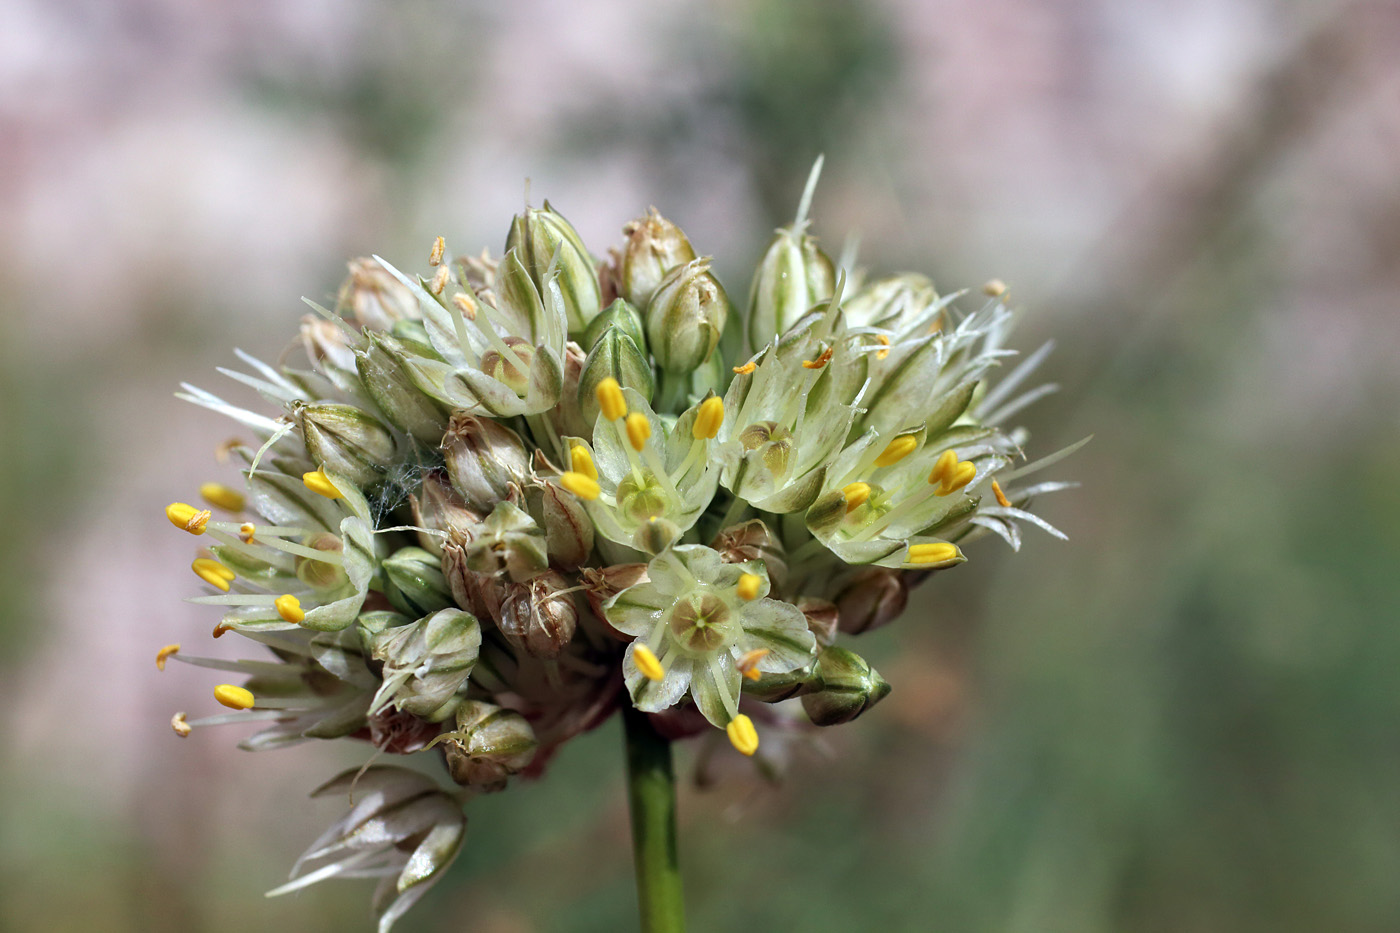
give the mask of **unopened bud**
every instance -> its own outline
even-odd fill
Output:
[[[922,275],[907,273],[878,280],[862,287],[841,302],[847,325],[895,328],[902,322],[912,320],[939,299],[933,283]]]
[[[621,294],[639,308],[645,308],[663,278],[674,269],[696,259],[695,252],[683,231],[652,208],[646,215],[625,225],[623,231],[628,240],[620,261],[618,286]]]
[[[838,628],[838,608],[830,601],[802,595],[796,601],[797,608],[802,612],[819,647],[829,646],[834,641]]]
[[[441,568],[441,560],[426,550],[416,547],[404,547],[382,562],[385,579],[384,594],[396,608],[412,617],[419,617],[454,605],[453,597]]]
[[[802,698],[803,707],[814,724],[822,726],[835,725],[853,720],[889,694],[891,687],[863,658],[843,648],[829,645],[818,654],[813,676],[820,684],[820,690],[805,694]]]
[[[452,416],[442,442],[445,464],[453,486],[470,508],[485,514],[508,496],[510,485],[521,486],[529,472],[529,455],[523,442],[515,432],[496,421],[459,411]]]
[[[527,720],[520,714],[483,701],[468,700],[457,706],[454,731],[444,745],[447,766],[453,780],[462,785],[490,791],[503,789],[508,778],[526,768],[533,759],[538,743],[534,731]]]
[[[474,615],[449,607],[410,624],[386,629],[372,639],[371,657],[383,662],[383,684],[371,702],[370,713],[377,712],[392,702],[399,710],[415,715],[427,717],[438,711],[468,679],[479,652],[481,641],[480,627]]]
[[[597,568],[583,568],[581,572],[582,581],[589,604],[595,617],[606,622],[607,617],[603,605],[605,601],[632,586],[648,581],[647,563],[630,563]],[[621,640],[630,642],[634,636],[619,632],[608,625],[607,631]]]
[[[464,500],[457,494],[442,471],[432,471],[424,473],[418,494],[409,498],[414,524],[424,530],[418,533],[419,545],[428,551],[440,557],[447,542],[465,543],[473,539],[475,526],[481,522],[481,515],[468,508]],[[446,535],[433,534],[428,532],[441,532]]]
[[[881,627],[903,613],[908,599],[909,587],[903,571],[880,567],[866,567],[859,570],[836,596],[835,601],[839,616],[839,629],[848,634],[858,634]]]
[[[780,229],[769,246],[755,273],[749,300],[749,337],[752,348],[761,348],[786,331],[815,305],[832,297],[836,280],[834,263],[818,246],[815,238],[793,229]]]
[[[725,563],[742,563],[754,560],[762,560],[767,570],[769,578],[774,588],[781,590],[787,574],[787,566],[785,554],[782,544],[759,518],[723,529],[712,542],[711,547],[718,552]]]
[[[584,508],[576,496],[563,491],[556,484],[543,484],[528,490],[532,511],[545,532],[548,556],[551,566],[566,570],[576,569],[587,560],[592,551],[594,542],[594,527]]]
[[[729,299],[718,280],[709,270],[709,259],[699,259],[673,269],[659,284],[647,307],[645,318],[649,348],[660,366],[670,372],[684,374],[695,370],[708,360],[719,341],[730,311]]]
[[[633,536],[632,546],[646,554],[654,555],[662,552],[679,538],[682,532],[676,524],[667,519],[653,516],[639,526]]]
[[[308,454],[323,469],[334,473],[362,487],[371,485],[383,478],[384,473],[396,460],[396,443],[389,429],[359,408],[348,405],[326,403],[300,406],[295,412],[296,423],[302,434]]]
[[[572,638],[577,627],[578,613],[570,594],[563,591],[571,589],[564,577],[556,571],[548,570],[523,583],[511,583],[504,591],[497,621],[500,631],[511,644],[535,657],[554,658]]]
[[[330,370],[353,371],[355,367],[355,354],[343,328],[337,324],[315,315],[304,315],[301,320],[299,330],[301,342],[308,358],[324,372]]]
[[[616,326],[634,342],[641,351],[645,353],[647,347],[643,319],[637,307],[620,297],[590,323],[583,337],[582,346],[589,351],[609,327]]]
[[[573,226],[546,201],[542,209],[529,208],[513,220],[506,244],[506,251],[515,250],[523,267],[529,274],[539,292],[543,295],[545,279],[557,257],[558,283],[562,295],[570,336],[581,335],[589,323],[601,310],[601,300],[596,267],[581,238]]]
[[[417,389],[400,364],[399,359],[405,351],[401,344],[388,335],[373,334],[365,350],[355,352],[355,365],[367,393],[392,424],[423,444],[437,444],[448,420],[444,407]]]
[[[481,587],[484,575],[469,569],[465,546],[458,544],[448,544],[443,547],[442,570],[454,600],[458,606],[484,618],[490,616],[481,599]]]
[[[578,388],[578,403],[584,419],[591,426],[599,416],[598,386],[607,379],[614,379],[619,387],[634,389],[645,398],[652,397],[654,386],[652,365],[635,342],[617,325],[607,329],[592,347],[583,365]]]
[[[503,501],[498,503],[479,527],[476,538],[465,547],[467,569],[492,576],[504,570],[514,582],[523,582],[548,568],[546,541],[543,531],[529,515],[511,502]]]

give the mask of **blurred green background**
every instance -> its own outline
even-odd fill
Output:
[[[336,883],[276,902],[261,899],[339,809],[305,793],[366,753],[347,742],[250,756],[228,731],[171,736],[171,711],[206,712],[209,680],[191,668],[155,672],[152,652],[168,640],[209,648],[210,615],[187,605],[189,544],[160,517],[163,505],[228,472],[211,455],[230,427],[171,397],[181,379],[216,388],[234,346],[275,358],[303,310],[296,298],[332,295],[349,257],[373,252],[420,267],[433,236],[497,251],[523,197],[551,198],[599,252],[650,203],[681,224],[739,297],[770,229],[789,220],[811,159],[827,154],[814,229],[834,252],[852,231],[876,271],[918,268],[949,290],[1001,277],[1025,315],[1020,347],[1059,340],[1045,374],[1063,389],[1028,413],[1033,453],[1097,434],[1059,473],[1084,483],[1041,504],[1071,543],[1032,535],[1019,556],[986,539],[967,566],[924,589],[904,619],[861,643],[895,691],[861,722],[795,748],[783,787],[722,766],[714,788],[682,790],[682,854],[694,930],[1173,931],[1392,931],[1400,929],[1400,313],[1400,8],[1388,2],[1253,0],[955,0],[519,3],[0,0],[0,505],[7,533],[0,540],[0,929],[22,931],[369,930],[369,884]],[[617,723],[569,745],[544,781],[474,803],[464,857],[399,928],[406,931],[615,931],[635,928]]]

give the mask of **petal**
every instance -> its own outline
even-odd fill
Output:
[[[633,654],[637,641],[628,646],[623,662],[624,679],[635,707],[645,712],[658,712],[673,706],[683,698],[692,685],[693,661],[686,657],[677,657],[670,661],[662,681],[652,681],[644,676],[633,661]]]
[[[741,622],[744,633],[739,642],[740,653],[744,653],[757,649],[767,649],[769,653],[760,660],[757,667],[761,672],[784,673],[805,666],[815,654],[816,644],[803,613],[792,604],[772,599],[759,599],[748,604],[742,609]]]

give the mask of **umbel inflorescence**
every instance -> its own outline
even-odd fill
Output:
[[[1004,422],[1052,387],[1021,388],[1048,346],[997,378],[1013,317],[999,283],[988,284],[978,307],[961,311],[919,274],[874,278],[834,263],[806,230],[814,172],[794,225],[779,230],[757,265],[744,314],[680,229],[654,211],[624,227],[626,242],[601,263],[548,202],[513,219],[503,255],[451,258],[441,237],[432,246],[427,277],[408,276],[380,258],[355,260],[334,309],[303,317],[298,340],[310,364],[273,367],[240,353],[250,372],[223,371],[258,392],[275,411],[262,415],[187,385],[181,397],[233,418],[252,437],[221,448],[243,464],[243,489],[208,483],[199,490],[210,508],[175,502],[166,516],[202,542],[192,568],[210,591],[192,601],[224,609],[213,636],[234,632],[260,645],[260,659],[234,662],[189,656],[170,644],[158,656],[243,675],[213,689],[224,714],[171,721],[180,736],[204,725],[259,721],[265,726],[240,745],[262,750],[314,739],[361,739],[382,753],[431,755],[458,787],[451,793],[420,772],[378,764],[336,777],[317,794],[353,792],[353,808],[305,853],[284,892],[330,877],[383,877],[374,901],[385,931],[450,864],[464,840],[466,798],[542,772],[557,747],[630,703],[673,739],[718,728],[743,756],[759,754],[763,731],[848,723],[883,698],[891,687],[842,641],[897,618],[912,586],[965,560],[963,545],[990,531],[1019,548],[1021,521],[1061,534],[1025,509],[1032,497],[1070,484],[1021,482],[1073,448],[1024,464],[1024,434]]]

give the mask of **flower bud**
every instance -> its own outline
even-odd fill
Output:
[[[503,591],[497,622],[499,630],[513,646],[535,657],[553,659],[572,638],[577,627],[578,613],[571,596],[563,591],[571,589],[564,577],[556,571],[547,570],[522,583],[512,583]]]
[[[585,420],[579,398],[579,387],[586,356],[579,344],[570,341],[566,344],[563,362],[563,381],[559,402],[545,415],[557,437],[591,437],[593,423]]]
[[[805,694],[820,687],[813,674],[813,666],[810,664],[804,667],[784,673],[761,672],[757,680],[743,679],[742,684],[743,695],[768,703],[775,703]]]
[[[822,727],[852,721],[890,693],[890,685],[860,656],[843,648],[829,645],[818,654],[813,676],[820,684],[820,689],[802,696],[802,704],[813,723]]]
[[[369,707],[372,715],[392,702],[401,711],[428,718],[440,709],[467,680],[479,654],[481,634],[477,619],[470,613],[449,607],[410,624],[386,629],[372,639],[371,657],[383,662],[383,683]]]
[[[466,568],[481,574],[494,575],[504,570],[514,582],[522,582],[547,569],[548,563],[545,537],[541,529],[529,515],[511,502],[501,501],[480,525],[475,539],[465,546]]]
[[[461,544],[448,544],[443,547],[442,570],[454,600],[458,606],[484,618],[489,616],[480,596],[482,582],[485,576],[469,568],[465,546]]]
[[[682,531],[675,523],[665,518],[654,516],[640,525],[632,536],[632,546],[646,554],[651,555],[659,554],[680,538]]]
[[[615,379],[621,387],[634,389],[645,398],[652,397],[654,387],[652,365],[635,342],[618,326],[612,326],[601,335],[590,351],[583,365],[578,388],[577,401],[585,421],[591,428],[600,413],[596,394],[598,385],[607,378]]]
[[[604,602],[631,586],[646,582],[648,578],[646,563],[630,563],[597,568],[583,568],[581,572],[582,581],[589,604],[595,617],[606,622]],[[630,642],[633,636],[618,631],[609,624],[605,629],[620,640]]]
[[[839,629],[848,634],[858,634],[881,627],[902,614],[907,603],[910,588],[903,571],[880,567],[865,567],[858,571],[836,596],[835,601],[839,616]]]
[[[709,259],[698,259],[672,270],[659,284],[648,305],[645,317],[649,348],[660,366],[670,372],[684,374],[695,370],[709,359],[723,332],[730,310],[729,300],[718,280],[709,270]]]
[[[646,307],[663,278],[674,269],[696,259],[696,254],[688,239],[681,229],[651,208],[646,215],[625,225],[623,230],[627,243],[621,258],[619,272],[619,288],[621,295],[638,307]]]
[[[557,255],[558,281],[562,295],[570,336],[581,335],[589,323],[601,311],[601,300],[596,267],[581,238],[571,224],[546,201],[542,209],[529,208],[513,220],[506,242],[506,251],[515,250],[521,263],[542,295],[546,276]]]
[[[483,701],[466,700],[456,708],[455,730],[443,745],[447,766],[452,779],[459,784],[489,791],[504,790],[508,777],[525,769],[534,758],[538,740],[528,721],[520,714]]]
[[[469,542],[475,534],[475,526],[481,522],[481,516],[467,507],[465,501],[457,494],[441,471],[429,471],[424,474],[418,494],[409,496],[414,524],[426,531],[418,533],[419,546],[440,558],[445,544],[450,542],[461,543]],[[427,531],[445,532],[446,537],[427,533]]]
[[[316,315],[304,315],[301,320],[299,331],[302,345],[309,359],[323,372],[330,370],[349,372],[355,368],[355,352],[351,347],[343,327]]]
[[[819,647],[830,646],[835,638],[838,628],[838,611],[836,605],[829,601],[807,596],[800,596],[795,603],[802,612]]]
[[[367,719],[370,743],[377,748],[391,754],[410,754],[425,749],[440,732],[441,725],[398,710],[384,709]]]
[[[590,350],[609,327],[617,326],[635,343],[638,349],[645,353],[647,347],[643,319],[636,306],[623,299],[619,298],[589,324],[582,341],[582,347]]]
[[[337,300],[337,311],[343,316],[350,316],[359,327],[379,331],[387,331],[399,321],[420,318],[418,296],[389,272],[376,259],[360,258],[348,262],[349,276],[341,286]]]
[[[370,651],[376,637],[386,630],[410,624],[414,619],[396,611],[386,610],[373,610],[360,613],[355,622],[355,627],[365,651]]]
[[[873,326],[895,329],[902,322],[914,318],[939,299],[932,282],[922,275],[908,273],[878,280],[861,288],[842,301],[842,309],[848,326]]]
[[[777,336],[785,332],[815,305],[832,297],[836,279],[834,263],[818,246],[815,238],[792,229],[780,229],[769,246],[755,273],[749,301],[749,341],[754,350],[764,347]]]
[[[550,483],[533,486],[528,492],[532,512],[545,531],[547,552],[551,566],[566,570],[575,570],[588,559],[594,544],[594,527],[583,506],[576,496],[566,493],[557,485]]]
[[[726,563],[741,563],[753,560],[762,560],[767,569],[770,581],[775,589],[781,590],[787,575],[787,565],[783,545],[758,518],[723,529],[712,542],[711,547],[718,552]]]
[[[459,410],[452,417],[442,441],[445,465],[453,486],[470,508],[485,513],[507,497],[511,485],[521,486],[529,473],[529,455],[523,442],[514,431],[494,420],[482,418]]]
[[[355,366],[367,393],[387,419],[397,428],[425,444],[439,443],[447,419],[445,408],[418,390],[399,364],[397,355],[403,352],[401,345],[388,335],[371,334],[366,349],[354,353]]]
[[[384,593],[394,607],[412,617],[419,617],[454,605],[453,597],[441,568],[441,560],[426,550],[416,547],[404,547],[382,562],[385,579]]]
[[[319,403],[299,406],[294,413],[297,425],[303,436],[308,454],[317,465],[363,487],[376,483],[395,461],[396,443],[389,429],[359,408],[344,404]]]

